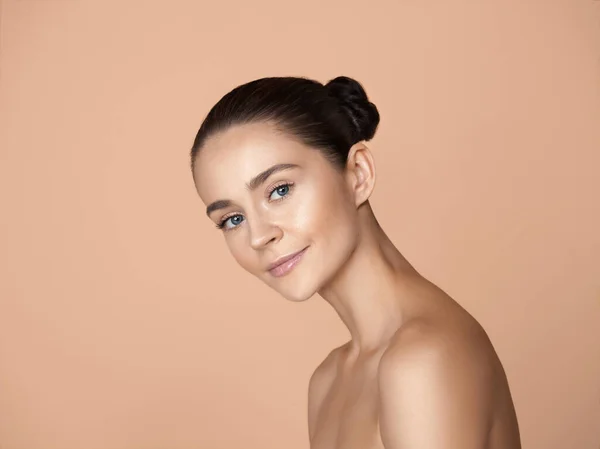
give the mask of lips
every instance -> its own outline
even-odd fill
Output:
[[[277,277],[284,276],[293,270],[293,269],[301,260],[308,247],[307,247],[300,251],[280,258],[270,265],[269,272],[272,276]]]
[[[267,270],[270,271],[290,260],[292,259],[304,251],[307,248],[305,248],[301,250],[296,252],[279,258],[274,262],[268,266]]]

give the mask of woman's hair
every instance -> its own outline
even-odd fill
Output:
[[[191,167],[193,172],[196,157],[207,138],[234,125],[268,121],[273,123],[280,129],[297,138],[306,145],[316,148],[335,166],[342,169],[345,165],[350,147],[357,142],[370,140],[374,135],[380,119],[377,108],[368,98],[361,84],[355,80],[341,75],[325,84],[310,79],[299,77],[271,77],[258,79],[236,87],[220,99],[213,107],[204,120],[195,138],[191,152]]]

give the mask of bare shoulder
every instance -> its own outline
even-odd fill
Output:
[[[401,327],[394,336],[382,356],[379,367],[380,375],[385,375],[389,370],[396,374],[399,368],[408,369],[416,364],[435,363],[438,367],[474,373],[475,368],[478,376],[491,374],[495,366],[495,352],[486,333],[475,320],[463,322],[459,325],[455,323],[439,323],[423,318],[412,320]]]
[[[335,378],[336,370],[336,363],[340,354],[348,344],[347,343],[331,350],[321,363],[317,366],[310,378],[308,389],[308,419],[309,437],[312,439],[315,429],[319,411],[322,403],[328,392]]]
[[[401,326],[391,340],[382,357],[380,368],[394,368],[395,365],[410,361],[411,365],[417,359],[423,361],[427,360],[431,361],[436,360],[445,365],[449,364],[455,367],[468,367],[472,368],[477,365],[482,369],[486,367],[490,369],[497,368],[497,356],[488,335],[478,321],[457,302],[434,284],[423,278],[421,282],[417,284],[420,296],[435,307],[430,306]]]
[[[382,438],[391,448],[402,447],[446,447],[479,448],[483,446],[490,427],[493,403],[495,368],[493,353],[483,330],[479,327],[448,325],[423,319],[415,319],[400,328],[383,354],[379,364],[378,376],[380,392]],[[453,441],[453,445],[447,445],[449,441]]]
[[[328,381],[333,379],[336,359],[338,354],[343,346],[332,349],[315,369],[310,378],[309,383],[309,393],[316,393],[329,383]]]

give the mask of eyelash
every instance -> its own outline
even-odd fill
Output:
[[[282,187],[286,186],[290,187],[290,188],[287,194],[280,198],[273,201],[280,201],[285,199],[290,196],[291,188],[294,184],[293,182],[284,182],[275,186],[268,191],[267,199],[271,196],[274,191]],[[229,231],[237,228],[238,226],[229,229],[225,228],[226,221],[233,217],[240,215],[241,214],[234,214],[224,217],[216,226],[217,228],[225,231]]]

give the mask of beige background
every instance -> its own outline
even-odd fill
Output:
[[[324,81],[342,74],[361,80],[383,117],[373,145],[379,175],[372,205],[386,232],[416,267],[465,306],[487,329],[504,363],[512,387],[525,449],[598,449],[600,437],[600,2],[592,0],[430,1],[240,1],[232,2],[173,1],[2,0],[0,30],[0,204],[0,448],[5,449],[232,449],[307,449],[306,391],[309,374],[330,349],[350,337],[333,310],[318,295],[302,305],[288,302],[237,267],[194,190],[187,153],[203,117],[213,103],[235,85],[266,75],[304,75]]]

